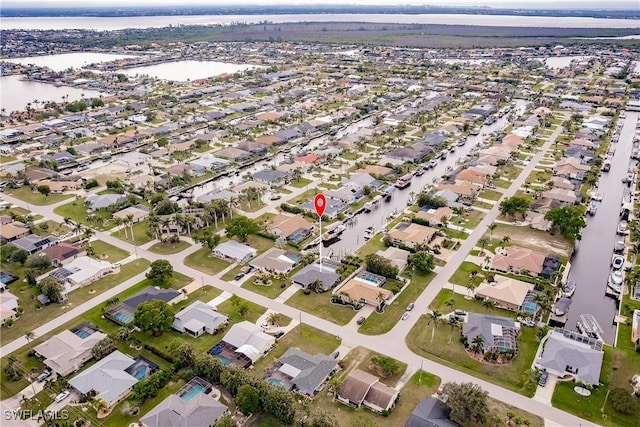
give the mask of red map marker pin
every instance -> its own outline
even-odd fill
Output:
[[[316,213],[321,217],[324,214],[326,206],[326,199],[324,195],[322,194],[317,194],[314,199],[314,205]]]

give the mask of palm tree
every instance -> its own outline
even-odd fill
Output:
[[[275,326],[278,325],[279,320],[280,318],[280,314],[275,312],[273,312],[268,315],[267,319],[269,323]]]
[[[473,352],[478,354],[482,354],[484,349],[484,339],[481,335],[477,335],[472,341],[472,350]]]
[[[506,247],[508,243],[509,243],[511,239],[510,236],[506,235],[502,237],[502,240],[503,246]]]
[[[191,233],[191,224],[193,221],[193,217],[190,215],[186,215],[182,218],[184,218],[184,223],[186,224],[187,228],[187,233],[190,237]]]
[[[499,225],[496,223],[492,223],[487,227],[490,232],[490,237],[492,240],[492,234],[493,230]]]
[[[454,298],[448,298],[444,303],[449,309],[455,304],[455,302]]]
[[[91,236],[95,234],[95,233],[91,228],[87,227],[84,230],[84,238],[86,238],[88,242],[90,248],[92,247],[91,244]]]
[[[113,220],[114,225],[116,228],[121,226],[123,224],[124,220],[123,218],[119,217],[114,217]],[[126,228],[125,229],[125,239],[127,239]]]
[[[465,286],[467,290],[469,296],[471,294],[475,288],[475,286],[473,282],[471,281],[469,281]]]
[[[453,330],[460,325],[460,320],[455,316],[449,316],[448,324],[451,327],[448,342],[450,345],[452,341],[452,338]]]
[[[482,305],[487,311],[491,310],[495,310],[497,305],[495,301],[488,298],[486,298],[482,301]]]
[[[132,241],[135,241],[135,238],[133,230],[133,223],[134,215],[132,214],[127,214],[125,220],[126,220],[126,224],[129,226],[131,238]]]
[[[101,412],[107,410],[109,406],[108,405],[106,401],[102,399],[94,399],[91,404],[94,409],[95,409],[98,416],[100,416]]]
[[[489,243],[489,240],[485,235],[478,240],[478,244],[480,245],[481,249],[480,256],[484,255],[484,250],[485,246]]]
[[[433,342],[435,337],[435,331],[441,315],[441,312],[437,310],[433,310],[432,312],[428,314],[429,319],[428,324],[430,324],[433,322],[432,334],[431,338],[431,342]]]
[[[24,335],[25,339],[27,339],[29,345],[31,342],[35,337],[35,333],[32,331],[27,331]]]

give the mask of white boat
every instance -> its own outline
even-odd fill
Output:
[[[338,239],[346,229],[346,227],[342,222],[337,222],[327,227],[326,232],[322,236],[322,241],[330,241],[334,239]]]
[[[594,216],[595,215],[597,211],[597,207],[596,203],[592,201],[589,208],[588,213],[590,216]]]
[[[564,286],[562,290],[562,296],[567,298],[571,298],[574,294],[575,292],[576,286],[575,282],[567,282]]]
[[[628,225],[626,221],[620,221],[616,230],[617,234],[622,235],[623,235],[627,234],[628,230]]]
[[[614,252],[619,253],[620,253],[624,252],[625,244],[626,243],[622,240],[618,241],[614,244]]]
[[[607,287],[616,293],[619,294],[621,291],[624,278],[623,274],[621,270],[616,270],[610,274],[609,279],[607,283]]]
[[[618,270],[622,268],[624,264],[624,258],[621,256],[614,256],[612,260],[612,265],[613,269]]]
[[[413,174],[408,174],[403,176],[396,182],[395,186],[400,189],[403,189],[409,186],[413,177]]]
[[[366,229],[365,230],[364,239],[367,240],[371,239],[375,234],[375,231],[374,227],[371,226]]]

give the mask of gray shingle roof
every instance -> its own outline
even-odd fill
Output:
[[[145,427],[181,427],[204,426],[214,425],[219,418],[227,412],[227,407],[210,396],[203,393],[198,393],[190,399],[186,401],[174,394],[169,396],[148,412],[141,420]]]
[[[317,354],[313,356],[296,348],[289,348],[287,351],[279,360],[282,364],[287,364],[296,368],[301,371],[292,381],[298,390],[309,395],[313,395],[316,390],[320,387],[325,380],[338,364],[334,358],[321,354]]]

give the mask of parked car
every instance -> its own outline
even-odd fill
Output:
[[[335,351],[329,356],[335,359],[337,359],[339,357],[340,353],[339,351]]]
[[[270,324],[266,322],[264,322],[260,324],[261,328],[265,329],[269,329],[270,328]]]
[[[245,274],[241,272],[239,273],[234,276],[234,280],[236,281],[242,279],[245,275]]]
[[[457,308],[454,312],[455,315],[460,316],[465,316],[467,314],[464,310],[458,309]]]
[[[356,323],[359,325],[361,325],[366,320],[364,316],[362,316],[358,318]]]
[[[38,381],[36,382],[42,382],[51,376],[51,372],[47,370],[46,370],[38,376],[36,380]]]
[[[278,331],[274,333],[274,337],[277,338],[283,337],[282,336],[286,333],[283,331]]]
[[[405,312],[402,317],[402,318],[400,319],[405,320],[409,317],[409,312]]]
[[[70,392],[66,390],[56,396],[55,398],[55,402],[58,403],[62,401],[67,398],[70,394]]]
[[[413,302],[411,303],[407,306],[406,311],[410,311],[414,308],[415,304]]]
[[[539,379],[539,383],[538,384],[542,387],[544,387],[546,384],[548,377],[548,372],[545,370],[543,370]]]

